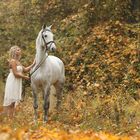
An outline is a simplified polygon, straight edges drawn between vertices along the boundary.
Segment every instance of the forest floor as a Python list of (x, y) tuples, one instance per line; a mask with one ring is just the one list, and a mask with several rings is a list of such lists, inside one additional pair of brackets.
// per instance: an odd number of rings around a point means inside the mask
[[(29, 97), (25, 97), (25, 99), (16, 109), (16, 113), (13, 119), (7, 117), (3, 115), (0, 116), (0, 139), (3, 140), (55, 140), (138, 140), (140, 139), (139, 135), (139, 131), (135, 129), (133, 130), (128, 134), (121, 134), (121, 132), (114, 134), (112, 133), (114, 132), (107, 132), (104, 130), (97, 130), (99, 131), (92, 129), (84, 129), (80, 126), (84, 126), (83, 125), (80, 118), (81, 118), (80, 114), (75, 113), (70, 110), (64, 110), (70, 105), (66, 105), (66, 101), (69, 102), (68, 99), (63, 99), (65, 100), (62, 105), (64, 107), (61, 112), (58, 112), (54, 111), (54, 112), (49, 114), (49, 119), (47, 123), (43, 123), (42, 119), (43, 115), (42, 104), (43, 106), (41, 99), (39, 97), (39, 107), (38, 112), (39, 116), (38, 121), (36, 124), (33, 120), (33, 112), (32, 101), (32, 97), (27, 95)], [(72, 98), (69, 96), (67, 96), (67, 98)], [(80, 109), (80, 103), (78, 109)], [(2, 111), (1, 107), (0, 111)]]

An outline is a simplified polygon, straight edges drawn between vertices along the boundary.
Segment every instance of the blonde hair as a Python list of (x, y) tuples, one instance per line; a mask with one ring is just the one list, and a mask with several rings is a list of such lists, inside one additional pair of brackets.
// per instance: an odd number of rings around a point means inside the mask
[(19, 46), (15, 46), (17, 45), (13, 46), (10, 48), (9, 55), (9, 59), (18, 59), (19, 61), (20, 57), (19, 55), (17, 58), (16, 51), (18, 48), (19, 50)]

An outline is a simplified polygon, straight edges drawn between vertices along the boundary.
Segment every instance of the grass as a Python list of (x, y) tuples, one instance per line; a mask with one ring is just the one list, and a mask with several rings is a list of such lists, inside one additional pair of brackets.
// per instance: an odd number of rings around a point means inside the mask
[(42, 98), (40, 93), (39, 100), (39, 104), (38, 115), (39, 113), (38, 123), (35, 124), (33, 120), (33, 101), (30, 90), (26, 93), (25, 100), (20, 105), (17, 109), (15, 117), (11, 120), (6, 118), (7, 117), (0, 116), (0, 125), (3, 126), (10, 126), (14, 131), (20, 128), (24, 128), (27, 129), (32, 132), (43, 126), (51, 130), (55, 128), (57, 129), (61, 129), (66, 131), (79, 129), (82, 130), (87, 130), (91, 129), (95, 131), (101, 131), (118, 134), (123, 134), (128, 135), (134, 133), (132, 134), (138, 135), (140, 132), (140, 120), (139, 122), (140, 114), (140, 102), (134, 100), (129, 94), (128, 96), (125, 92), (125, 97), (120, 91), (117, 93), (112, 93), (112, 95), (105, 96), (97, 95), (86, 95), (84, 91), (78, 89), (73, 92), (68, 92), (67, 94), (65, 93), (62, 103), (61, 108), (61, 112), (58, 112), (54, 111), (53, 113), (49, 114), (49, 120), (47, 124), (43, 124), (43, 117)]

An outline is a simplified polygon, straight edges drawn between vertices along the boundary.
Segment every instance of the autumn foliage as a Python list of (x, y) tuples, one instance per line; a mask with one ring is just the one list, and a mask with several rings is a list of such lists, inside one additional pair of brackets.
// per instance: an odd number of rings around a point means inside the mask
[[(140, 43), (139, 39), (140, 35), (139, 13), (138, 8), (133, 5), (135, 3), (140, 4), (137, 0), (133, 1), (127, 0), (122, 1), (118, 0), (113, 1), (109, 0), (95, 0), (94, 2), (90, 0), (83, 0), (79, 2), (80, 0), (67, 1), (63, 0), (59, 1), (55, 0), (11, 0), (7, 1), (3, 0), (0, 3), (0, 36), (1, 40), (0, 55), (0, 76), (1, 80), (0, 85), (0, 101), (2, 106), (4, 91), (4, 84), (9, 71), (8, 64), (8, 51), (11, 46), (15, 44), (20, 46), (23, 51), (23, 56), (21, 60), (25, 66), (33, 61), (35, 54), (35, 40), (38, 33), (44, 23), (48, 25), (53, 24), (52, 31), (55, 36), (55, 40), (57, 47), (57, 51), (52, 54), (61, 58), (65, 64), (66, 74), (66, 80), (60, 112), (55, 111), (49, 114), (49, 121), (47, 124), (43, 124), (42, 119), (43, 115), (42, 104), (42, 98), (39, 98), (39, 108), (38, 112), (39, 116), (37, 125), (33, 121), (33, 110), (32, 105), (33, 103), (30, 86), (30, 82), (23, 81), (23, 90), (25, 90), (25, 96), (24, 100), (18, 108), (14, 119), (10, 119), (3, 115), (0, 116), (0, 139), (7, 140), (11, 139), (14, 140), (29, 140), (27, 139), (36, 140), (107, 140), (128, 140), (139, 139), (140, 125), (140, 56)], [(0, 107), (0, 112), (3, 110)]]
[(45, 127), (41, 127), (37, 130), (36, 131), (30, 132), (26, 129), (20, 129), (14, 132), (8, 127), (2, 127), (4, 128), (0, 128), (0, 137), (4, 140), (10, 139), (17, 140), (22, 140), (26, 139), (33, 140), (65, 140), (131, 140), (131, 138), (125, 137), (114, 136), (110, 134), (99, 132), (101, 133), (95, 133), (91, 131), (84, 131), (86, 132), (78, 131), (73, 131), (67, 132), (60, 130), (55, 129), (51, 130), (46, 129)]

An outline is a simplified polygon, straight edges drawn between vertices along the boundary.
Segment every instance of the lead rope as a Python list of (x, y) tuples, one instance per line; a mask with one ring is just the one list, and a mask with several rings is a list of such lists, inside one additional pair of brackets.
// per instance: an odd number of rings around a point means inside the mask
[[(35, 68), (33, 72), (29, 73), (29, 77), (30, 79), (32, 75), (35, 71), (36, 73), (36, 69), (37, 71), (38, 69), (45, 60), (47, 59), (48, 55), (44, 55), (44, 56), (39, 63)], [(46, 54), (46, 53), (45, 52), (45, 54)]]

